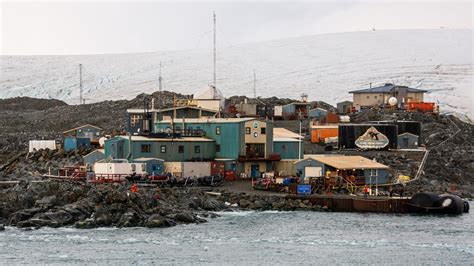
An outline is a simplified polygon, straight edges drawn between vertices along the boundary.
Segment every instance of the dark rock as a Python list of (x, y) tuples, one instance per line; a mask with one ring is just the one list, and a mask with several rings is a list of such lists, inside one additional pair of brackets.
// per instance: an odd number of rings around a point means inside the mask
[(167, 227), (171, 226), (168, 220), (164, 217), (158, 214), (156, 214), (151, 216), (146, 220), (145, 226), (150, 228), (163, 227)]

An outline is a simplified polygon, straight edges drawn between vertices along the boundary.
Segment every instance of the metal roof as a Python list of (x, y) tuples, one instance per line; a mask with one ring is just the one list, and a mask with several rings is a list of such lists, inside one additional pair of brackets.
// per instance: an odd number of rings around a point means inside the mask
[(407, 88), (407, 92), (428, 92), (425, 90), (410, 88), (405, 86), (395, 85), (391, 83), (387, 83), (382, 86), (364, 89), (359, 90), (349, 91), (349, 93), (387, 93), (395, 91), (399, 88)]
[[(200, 137), (194, 137), (174, 138), (152, 138), (144, 136), (131, 136), (132, 141), (146, 141), (167, 142), (214, 142), (214, 140), (212, 139)], [(123, 135), (119, 136), (115, 136), (125, 139), (129, 139), (129, 136), (126, 136)]]
[[(259, 120), (256, 118), (184, 118), (185, 124), (186, 123), (234, 123), (245, 122), (255, 120)], [(183, 119), (183, 118), (177, 118), (172, 120), (174, 121), (172, 122), (178, 123), (182, 123)], [(173, 121), (168, 119), (166, 120), (162, 120), (155, 122), (158, 123), (169, 123)]]
[(356, 169), (388, 169), (389, 167), (387, 166), (369, 159), (361, 156), (355, 156), (333, 155), (328, 156), (322, 155), (305, 155), (305, 159), (295, 162), (296, 163), (305, 160), (315, 160), (327, 165), (328, 165), (337, 169), (345, 170)]
[(288, 138), (299, 139), (303, 138), (302, 136), (289, 130), (285, 128), (278, 127), (274, 127), (273, 130), (273, 138)]
[(149, 161), (153, 160), (164, 161), (163, 159), (155, 158), (151, 158), (142, 157), (133, 159), (135, 161)]
[[(211, 109), (204, 108), (196, 106), (176, 106), (178, 107), (174, 107), (159, 109), (148, 109), (147, 111), (150, 112), (155, 112), (159, 113), (167, 111), (176, 110), (181, 109), (188, 108), (205, 111), (216, 113), (218, 112), (218, 111)], [(143, 114), (145, 111), (143, 108), (134, 108), (130, 109), (127, 109), (127, 113), (131, 113), (134, 114), (138, 113), (139, 114)]]
[(66, 133), (80, 129), (86, 127), (92, 127), (99, 130), (103, 130), (102, 128), (88, 124), (84, 125), (71, 129), (68, 130), (63, 132), (63, 134)]
[(290, 138), (288, 137), (286, 138), (273, 138), (273, 141), (276, 142), (300, 142), (302, 141), (294, 138)]

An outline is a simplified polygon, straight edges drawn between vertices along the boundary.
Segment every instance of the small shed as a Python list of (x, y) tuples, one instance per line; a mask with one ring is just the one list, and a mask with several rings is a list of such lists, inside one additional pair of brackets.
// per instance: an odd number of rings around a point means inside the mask
[(91, 125), (84, 125), (79, 127), (68, 130), (63, 132), (64, 140), (64, 150), (69, 151), (74, 150), (80, 147), (91, 147), (92, 144), (99, 146), (99, 139), (102, 133), (102, 129), (98, 127)]
[(80, 138), (86, 138), (90, 140), (90, 142), (98, 141), (103, 130), (99, 127), (87, 124), (82, 126), (71, 129), (63, 132), (64, 137), (74, 137), (79, 139)]
[(163, 174), (164, 170), (164, 160), (156, 158), (148, 158), (140, 157), (142, 158), (137, 158), (132, 161), (135, 163), (144, 163), (146, 166), (146, 172), (151, 175), (158, 174)]
[(416, 135), (408, 132), (406, 132), (399, 135), (398, 136), (398, 148), (401, 149), (417, 149), (418, 147), (419, 140), (419, 136)]
[(308, 116), (309, 118), (313, 118), (320, 119), (326, 117), (328, 111), (322, 108), (315, 108), (310, 110)]
[(282, 107), (283, 117), (290, 120), (295, 119), (297, 119), (300, 115), (307, 118), (309, 109), (310, 109), (311, 103), (305, 102), (293, 102)]
[(353, 102), (351, 101), (343, 101), (338, 103), (337, 104), (337, 110), (338, 114), (344, 114), (351, 113), (353, 105)]

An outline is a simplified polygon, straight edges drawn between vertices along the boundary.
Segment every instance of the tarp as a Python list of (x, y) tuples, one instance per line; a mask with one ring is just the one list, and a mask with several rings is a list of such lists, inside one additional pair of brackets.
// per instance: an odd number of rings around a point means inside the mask
[(33, 152), (35, 148), (37, 152), (38, 150), (42, 149), (45, 149), (56, 150), (56, 141), (54, 140), (30, 140), (29, 143), (29, 152)]

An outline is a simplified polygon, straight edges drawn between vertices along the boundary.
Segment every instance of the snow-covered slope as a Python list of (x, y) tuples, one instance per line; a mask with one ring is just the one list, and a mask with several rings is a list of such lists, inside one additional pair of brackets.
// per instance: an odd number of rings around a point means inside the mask
[[(352, 98), (348, 91), (366, 87), (371, 83), (375, 86), (387, 82), (429, 90), (427, 100), (440, 102), (443, 111), (454, 111), (474, 117), (473, 104), (473, 30), (434, 29), (430, 30), (397, 30), (328, 34), (278, 40), (227, 47), (218, 49), (217, 86), (226, 96), (239, 95), (253, 96), (253, 69), (257, 74), (257, 94), (261, 96), (297, 97), (305, 91), (311, 100), (322, 100), (334, 104), (338, 101)], [(57, 98), (72, 103), (78, 103), (79, 86), (78, 64), (82, 62), (85, 98), (90, 102), (112, 99), (131, 98), (142, 92), (149, 93), (158, 90), (159, 62), (163, 63), (163, 89), (183, 93), (196, 93), (212, 81), (212, 58), (210, 49), (132, 54), (84, 55), (76, 56), (1, 56), (0, 97), (28, 96), (43, 98)]]

